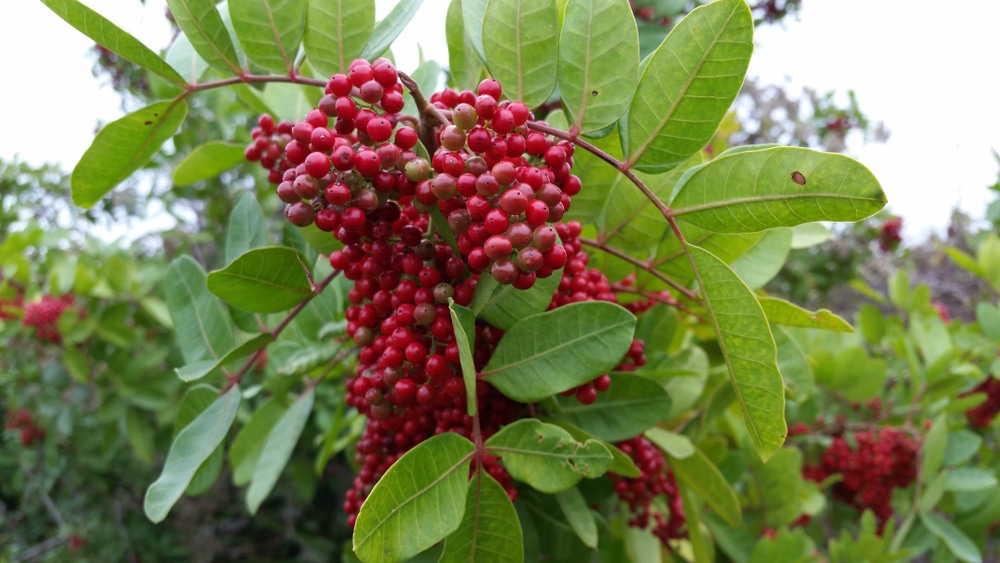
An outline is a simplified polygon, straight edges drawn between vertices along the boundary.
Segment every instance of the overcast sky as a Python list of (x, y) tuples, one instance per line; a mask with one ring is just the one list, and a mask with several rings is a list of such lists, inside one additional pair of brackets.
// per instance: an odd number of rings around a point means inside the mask
[[(1000, 149), (1000, 102), (989, 65), (1000, 53), (1000, 35), (994, 29), (1000, 18), (1000, 1), (972, 0), (951, 7), (924, 0), (804, 0), (801, 15), (780, 26), (761, 28), (749, 75), (761, 77), (765, 83), (787, 83), (793, 93), (807, 85), (819, 91), (855, 89), (862, 109), (870, 119), (884, 121), (892, 136), (884, 145), (852, 143), (848, 152), (869, 167), (884, 186), (891, 210), (905, 217), (905, 236), (920, 237), (946, 226), (951, 209), (957, 205), (978, 218), (994, 196), (985, 188), (996, 180), (998, 169), (990, 148)], [(0, 52), (5, 53), (5, 78), (0, 109), (5, 132), (0, 137), (0, 159), (11, 160), (15, 155), (32, 164), (57, 161), (70, 170), (91, 142), (97, 121), (111, 121), (122, 115), (116, 95), (93, 78), (87, 52), (92, 42), (59, 19), (38, 0), (16, 0), (0, 21)], [(146, 8), (134, 0), (82, 0), (157, 50), (170, 38), (163, 16), (164, 0), (146, 0)], [(394, 51), (401, 70), (415, 67), (418, 41), (426, 57), (447, 63), (443, 35), (446, 0), (427, 0), (413, 25), (401, 37)], [(379, 18), (396, 3), (392, 0), (378, 0)]]

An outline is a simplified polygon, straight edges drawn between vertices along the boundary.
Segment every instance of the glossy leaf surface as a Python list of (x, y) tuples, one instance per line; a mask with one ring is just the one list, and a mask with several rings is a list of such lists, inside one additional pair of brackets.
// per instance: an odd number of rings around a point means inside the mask
[(273, 246), (253, 249), (243, 254), (223, 269), (214, 271), (208, 275), (208, 289), (235, 307), (259, 313), (269, 313), (283, 311), (297, 304), (312, 294), (312, 289), (302, 257), (295, 250), (288, 247)]

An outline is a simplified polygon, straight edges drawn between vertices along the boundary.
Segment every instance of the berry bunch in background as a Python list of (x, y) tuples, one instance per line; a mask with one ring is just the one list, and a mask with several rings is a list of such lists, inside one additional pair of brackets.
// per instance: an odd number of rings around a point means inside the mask
[(910, 434), (893, 427), (886, 426), (877, 429), (865, 430), (834, 436), (830, 445), (822, 454), (818, 463), (804, 467), (803, 475), (812, 481), (821, 482), (834, 475), (839, 475), (843, 478), (832, 486), (832, 491), (834, 498), (861, 511), (871, 509), (878, 519), (880, 532), (893, 513), (891, 503), (893, 490), (909, 487), (917, 476), (917, 456), (919, 452), (919, 445)]
[(965, 415), (968, 421), (972, 426), (980, 428), (985, 428), (989, 426), (1000, 410), (1000, 381), (991, 375), (978, 384), (972, 389), (959, 396), (966, 396), (978, 393), (986, 394), (986, 400), (982, 403), (966, 411)]
[(640, 528), (646, 528), (653, 523), (652, 533), (665, 545), (669, 545), (669, 540), (682, 538), (686, 536), (685, 526), (686, 520), (682, 502), (674, 473), (668, 466), (661, 451), (644, 437), (640, 436), (616, 444), (620, 450), (631, 457), (642, 474), (635, 478), (628, 478), (610, 474), (616, 494), (628, 506), (632, 516), (628, 520), (628, 525)]
[(36, 337), (40, 340), (56, 343), (61, 342), (61, 336), (56, 325), (61, 315), (75, 303), (75, 299), (70, 293), (61, 297), (57, 297), (45, 294), (40, 300), (24, 303), (24, 312), (21, 323), (25, 326), (34, 328)]
[(879, 249), (884, 252), (890, 252), (895, 250), (902, 241), (901, 234), (903, 223), (902, 217), (891, 217), (884, 222), (878, 231), (877, 238)]
[(8, 411), (6, 419), (5, 428), (8, 430), (18, 431), (22, 446), (27, 447), (33, 443), (44, 439), (46, 434), (45, 429), (37, 425), (30, 411), (22, 408)]

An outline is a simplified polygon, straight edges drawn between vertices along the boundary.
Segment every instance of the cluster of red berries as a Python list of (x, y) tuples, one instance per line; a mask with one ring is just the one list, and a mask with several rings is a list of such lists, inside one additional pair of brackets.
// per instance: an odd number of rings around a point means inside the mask
[(1000, 410), (1000, 381), (991, 375), (978, 384), (972, 389), (959, 396), (967, 396), (976, 393), (982, 393), (986, 395), (986, 401), (966, 411), (965, 415), (970, 424), (975, 427), (984, 428), (990, 425)]
[(57, 343), (61, 342), (61, 336), (57, 327), (57, 322), (64, 311), (74, 305), (75, 299), (70, 293), (61, 297), (57, 297), (49, 295), (44, 295), (41, 300), (25, 303), (23, 311), (22, 324), (27, 327), (34, 327), (36, 337), (41, 340)]
[(673, 23), (671, 18), (667, 16), (656, 18), (656, 11), (653, 5), (645, 5), (637, 6), (634, 0), (630, 0), (629, 2), (634, 15), (637, 20), (654, 23), (663, 27), (670, 27)]
[(9, 430), (15, 430), (20, 432), (20, 441), (22, 445), (26, 447), (37, 441), (43, 440), (46, 434), (44, 429), (36, 424), (29, 410), (21, 408), (12, 410), (7, 413), (5, 428)]
[(895, 250), (902, 241), (901, 234), (901, 230), (903, 225), (903, 221), (902, 217), (891, 217), (884, 222), (878, 232), (877, 236), (877, 240), (880, 250), (884, 252), (889, 252)]
[[(628, 505), (632, 515), (628, 522), (631, 527), (646, 528), (652, 519), (655, 523), (652, 532), (667, 547), (669, 540), (685, 537), (686, 518), (674, 473), (667, 465), (662, 453), (658, 448), (642, 436), (637, 437), (616, 444), (620, 450), (631, 457), (642, 474), (635, 478), (628, 478), (609, 473), (614, 482), (614, 489), (620, 499)], [(669, 512), (667, 516), (652, 502), (659, 497), (663, 497)]]
[(917, 442), (907, 433), (892, 427), (882, 427), (877, 430), (866, 430), (855, 432), (852, 437), (841, 435), (834, 436), (832, 443), (822, 454), (818, 464), (805, 466), (802, 473), (807, 479), (820, 482), (835, 474), (842, 474), (842, 480), (833, 485), (832, 491), (835, 499), (861, 510), (871, 509), (879, 522), (879, 534), (893, 513), (891, 506), (893, 489), (909, 487), (917, 475), (916, 461), (919, 450)]
[[(467, 393), (448, 304), (469, 305), (481, 274), (523, 290), (563, 268), (564, 274), (549, 308), (594, 299), (618, 302), (604, 274), (588, 267), (579, 240), (581, 225), (559, 222), (582, 186), (571, 171), (574, 146), (527, 128), (531, 113), (522, 102), (501, 101), (502, 89), (494, 79), (483, 80), (477, 92), (446, 90), (432, 95), (422, 115), (434, 114), (440, 122), (429, 132), (421, 126), (424, 144), (437, 145), (429, 162), (415, 153), (419, 133), (399, 113), (404, 103), (398, 74), (389, 62), (380, 58), (372, 65), (360, 59), (351, 64), (349, 73), (332, 76), (318, 105), (302, 121), (276, 123), (269, 115), (260, 117), (244, 156), (266, 168), (291, 223), (301, 226), (313, 224), (335, 237), (344, 247), (330, 254), (330, 264), (354, 284), (348, 294), (347, 333), (358, 346), (358, 364), (353, 378), (348, 379), (346, 402), (369, 419), (355, 450), (359, 471), (342, 504), (351, 526), (373, 486), (398, 458), (419, 443), (441, 432), (455, 432), (472, 439), (473, 421), (467, 413)], [(529, 414), (529, 406), (508, 399), (484, 380), (478, 380), (475, 391), (481, 436), (487, 439), (505, 425)], [(477, 371), (485, 367), (504, 331), (478, 321), (473, 356)], [(500, 460), (486, 454), (476, 460), (516, 499), (518, 492)], [(588, 403), (611, 384), (610, 376), (605, 374), (569, 393)], [(619, 367), (629, 371), (645, 363), (643, 343), (635, 342)]]

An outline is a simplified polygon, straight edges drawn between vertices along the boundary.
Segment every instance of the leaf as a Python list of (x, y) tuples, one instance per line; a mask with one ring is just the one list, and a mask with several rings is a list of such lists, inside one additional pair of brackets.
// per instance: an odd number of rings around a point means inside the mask
[(491, 276), (481, 276), (475, 292), (473, 301), (470, 306), (479, 318), (502, 330), (508, 330), (520, 320), (535, 314), (544, 312), (552, 302), (552, 298), (561, 280), (563, 271), (560, 269), (547, 278), (540, 278), (529, 290), (519, 290), (510, 285), (501, 285)]
[(272, 335), (268, 333), (262, 333), (231, 350), (221, 358), (195, 361), (174, 370), (181, 380), (187, 382), (194, 381), (203, 377), (222, 366), (231, 362), (237, 360), (265, 347), (272, 341)]
[(271, 491), (281, 474), (298, 442), (313, 407), (314, 399), (314, 387), (310, 387), (287, 409), (268, 434), (266, 442), (260, 452), (247, 494), (246, 500), (248, 511), (255, 515), (259, 507)]
[(294, 62), (306, 25), (307, 0), (229, 0), (228, 4), (234, 30), (246, 55), (252, 62), (269, 71), (280, 73), (288, 73), (293, 71), (295, 67)]
[(362, 561), (389, 563), (404, 561), (430, 547), (454, 532), (461, 524), (465, 508), (469, 467), (476, 447), (473, 443), (457, 434), (448, 432), (433, 437), (417, 445), (394, 463), (376, 484), (362, 506), (354, 529), (353, 550)]
[(486, 58), (483, 45), (483, 27), (489, 0), (462, 0), (462, 11), (465, 31), (468, 36), (470, 42), (479, 58), (485, 62)]
[(239, 256), (254, 248), (266, 246), (270, 243), (266, 227), (267, 223), (262, 210), (253, 193), (248, 191), (242, 194), (234, 207), (230, 217), (225, 246), (225, 257), (226, 263), (231, 263)]
[(826, 226), (821, 223), (805, 223), (792, 228), (793, 235), (791, 249), (801, 249), (816, 246), (833, 238), (833, 232)]
[(975, 543), (951, 522), (930, 511), (920, 511), (920, 518), (923, 523), (932, 533), (943, 541), (954, 556), (959, 560), (971, 563), (978, 563), (982, 562), (982, 556)]
[[(680, 181), (682, 187), (670, 205), (674, 217), (718, 233), (750, 233), (783, 226), (790, 227), (817, 221), (858, 221), (874, 214), (886, 204), (886, 198), (878, 181), (866, 167), (847, 156), (794, 147), (778, 147), (755, 151), (741, 152), (718, 158), (688, 172)], [(795, 171), (800, 172), (807, 180), (803, 186), (795, 182), (790, 175)]]
[(376, 24), (370, 39), (359, 57), (371, 60), (385, 53), (415, 15), (423, 3), (423, 0), (399, 0), (387, 16)]
[(793, 448), (782, 448), (765, 464), (753, 469), (757, 489), (761, 498), (767, 499), (763, 514), (767, 527), (780, 528), (790, 524), (804, 512), (801, 504), (803, 488), (805, 484), (801, 475), (803, 462), (801, 450)]
[(156, 481), (147, 489), (144, 501), (144, 510), (147, 517), (154, 523), (161, 522), (182, 494), (201, 465), (216, 449), (223, 440), (234, 420), (240, 403), (240, 389), (235, 384), (228, 392), (221, 396), (177, 434), (170, 448), (162, 472)]
[(455, 330), (455, 341), (459, 348), (459, 352), (462, 375), (466, 391), (467, 412), (468, 416), (475, 416), (477, 411), (476, 390), (477, 377), (472, 350), (475, 344), (475, 315), (470, 309), (455, 303), (453, 299), (449, 298), (449, 308), (451, 320)]
[(654, 427), (649, 429), (644, 433), (644, 437), (673, 458), (682, 459), (689, 457), (695, 453), (695, 449), (694, 445), (687, 436), (668, 431), (662, 428)]
[(72, 197), (74, 204), (87, 208), (91, 207), (112, 189), (149, 161), (165, 141), (173, 136), (186, 116), (188, 106), (182, 99), (156, 103), (129, 114), (103, 127), (74, 169), (71, 176)]
[(206, 275), (201, 266), (188, 256), (181, 256), (173, 261), (168, 269), (165, 279), (165, 288), (167, 305), (175, 330), (175, 336), (186, 363), (192, 363), (200, 360), (221, 358), (235, 346), (232, 324), (220, 301), (210, 293), (206, 287)]
[(270, 398), (257, 409), (236, 436), (229, 450), (229, 462), (232, 467), (233, 474), (232, 481), (235, 486), (242, 487), (249, 483), (252, 477), (262, 450), (272, 428), (287, 410), (286, 404), (276, 395)]
[(596, 549), (598, 542), (598, 533), (596, 521), (588, 506), (586, 501), (577, 487), (573, 487), (555, 494), (556, 499), (567, 521), (573, 530), (584, 544), (591, 549)]
[[(448, 49), (448, 57), (449, 77), (456, 90), (468, 90), (475, 91), (483, 73), (483, 67), (481, 61), (475, 54), (475, 48), (466, 32), (463, 14), (463, 0), (452, 0), (449, 5), (446, 20), (445, 30)], [(483, 5), (485, 9), (485, 1)]]
[(793, 339), (783, 327), (773, 327), (773, 334), (777, 350), (777, 363), (784, 380), (789, 396), (794, 397), (797, 401), (801, 401), (815, 393), (815, 379), (809, 358), (796, 340)]
[(557, 78), (558, 44), (558, 11), (555, 0), (491, 0), (486, 8), (485, 17), (479, 24), (483, 27), (482, 39), (483, 51), (490, 72), (503, 87), (506, 97), (524, 102), (529, 107), (536, 107), (545, 102), (555, 87)]
[(514, 506), (503, 487), (485, 471), (480, 470), (475, 472), (468, 485), (464, 515), (459, 528), (445, 539), (444, 550), (438, 563), (522, 563), (524, 544), (521, 524)]
[(242, 70), (236, 50), (214, 0), (167, 0), (167, 4), (176, 22), (201, 58), (220, 71), (234, 75), (240, 75)]
[(588, 440), (583, 443), (576, 442), (567, 431), (555, 425), (543, 423), (537, 419), (522, 419), (504, 427), (486, 441), (485, 446), (490, 453), (502, 458), (503, 465), (513, 478), (528, 484), (540, 492), (555, 493), (570, 488), (583, 478), (595, 478), (605, 474), (613, 458), (608, 450), (597, 440)]
[(507, 396), (519, 402), (534, 402), (585, 383), (613, 368), (625, 354), (631, 344), (636, 318), (622, 307), (607, 302), (591, 301), (571, 304), (526, 318), (511, 327), (500, 340), (491, 359), (482, 371), (481, 376)]
[(252, 249), (241, 255), (225, 268), (211, 272), (208, 276), (208, 288), (216, 295), (238, 308), (260, 313), (271, 313), (287, 310), (312, 295), (312, 286), (307, 276), (308, 270), (301, 256), (292, 247), (272, 246)]
[(750, 289), (756, 290), (761, 288), (775, 277), (782, 269), (787, 259), (790, 250), (792, 235), (790, 228), (775, 228), (766, 231), (750, 248), (731, 263), (731, 268)]
[(217, 177), (222, 173), (244, 162), (244, 146), (218, 141), (213, 141), (197, 147), (174, 169), (173, 182), (175, 186), (183, 186), (204, 180)]
[(562, 409), (558, 417), (566, 420), (598, 438), (610, 442), (619, 442), (633, 437), (654, 426), (667, 417), (671, 407), (670, 397), (659, 383), (639, 375), (624, 373), (615, 373), (611, 378), (611, 386), (607, 391), (599, 393), (595, 401), (588, 405), (580, 403), (575, 397), (561, 397), (557, 399)]
[[(640, 473), (632, 458), (627, 455), (614, 445), (607, 442), (601, 441), (602, 445), (612, 454), (612, 461), (608, 468), (608, 472), (613, 472), (624, 477), (638, 477)], [(553, 424), (565, 430), (578, 442), (585, 442), (596, 438), (579, 428), (563, 420), (546, 418), (542, 421)]]
[(931, 476), (935, 474), (940, 468), (946, 450), (948, 438), (948, 427), (946, 413), (942, 413), (935, 418), (930, 428), (924, 438), (924, 442), (921, 448), (921, 453), (922, 459), (920, 468), (921, 474), (920, 478), (922, 482), (928, 482)]
[(773, 297), (758, 297), (759, 302), (769, 322), (775, 324), (806, 328), (813, 328), (840, 332), (853, 333), (854, 329), (847, 321), (826, 309), (821, 309), (815, 312), (807, 310), (787, 301)]
[(783, 443), (786, 432), (784, 416), (784, 388), (782, 378), (776, 363), (776, 347), (766, 318), (756, 298), (731, 269), (709, 252), (695, 246), (689, 246), (691, 258), (695, 266), (705, 302), (735, 391), (742, 408), (749, 435), (760, 458), (765, 462)]
[(995, 342), (1000, 342), (1000, 310), (995, 306), (986, 302), (980, 302), (976, 304), (975, 312), (976, 320), (979, 323), (984, 335)]
[(137, 457), (146, 465), (150, 465), (156, 452), (155, 443), (155, 431), (153, 423), (145, 413), (134, 407), (128, 407), (125, 413), (125, 430), (130, 446)]
[(946, 490), (956, 492), (975, 492), (995, 488), (998, 483), (995, 473), (991, 469), (972, 467), (958, 467), (949, 471), (947, 475)]
[(338, 73), (347, 73), (349, 64), (359, 56), (371, 37), (375, 24), (375, 2), (371, 0), (308, 0), (306, 27), (303, 39), (303, 46), (311, 66), (323, 75), (328, 77)]
[[(294, 122), (303, 118), (309, 110), (313, 108), (315, 103), (311, 92), (308, 94), (302, 85), (277, 82), (270, 82), (263, 87), (262, 102), (272, 109), (276, 120), (280, 119)], [(323, 232), (323, 234), (332, 239), (329, 233)]]
[[(179, 69), (187, 83), (195, 84), (199, 83), (210, 67), (207, 62), (198, 55), (187, 36), (183, 33), (178, 35), (168, 48), (165, 54), (165, 60), (173, 67)], [(168, 86), (167, 96), (180, 94), (182, 90), (178, 88), (170, 92)]]
[(633, 15), (627, 4), (616, 0), (570, 0), (566, 6), (559, 42), (559, 91), (572, 123), (582, 134), (597, 131), (614, 124), (628, 108), (639, 81), (639, 61), (638, 36)]
[(690, 489), (709, 504), (715, 512), (734, 528), (740, 526), (742, 519), (741, 506), (735, 491), (712, 461), (699, 449), (695, 448), (694, 454), (685, 458), (669, 457), (669, 463), (681, 485)]
[(61, 18), (98, 44), (114, 52), (120, 56), (164, 78), (168, 81), (180, 87), (186, 86), (186, 81), (160, 57), (142, 43), (95, 11), (75, 0), (41, 0), (44, 4)]
[(709, 142), (740, 90), (749, 62), (753, 47), (753, 23), (750, 11), (744, 0), (719, 0), (695, 9), (676, 25), (649, 60), (641, 76), (627, 115), (628, 155), (626, 167), (652, 172), (669, 170), (698, 151)]

